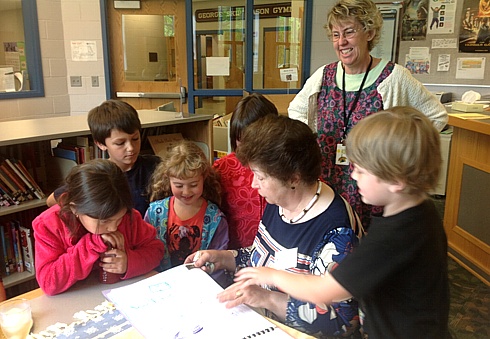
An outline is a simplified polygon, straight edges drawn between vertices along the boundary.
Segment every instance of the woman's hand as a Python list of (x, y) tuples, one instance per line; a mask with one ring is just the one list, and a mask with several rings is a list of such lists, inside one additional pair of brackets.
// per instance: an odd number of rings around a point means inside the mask
[(274, 313), (279, 320), (284, 321), (286, 317), (286, 313), (288, 300), (288, 295), (284, 293), (276, 291), (271, 291), (256, 285), (244, 283), (245, 282), (237, 282), (226, 289), (217, 296), (218, 300), (223, 303), (226, 303), (225, 308), (232, 308), (237, 306), (243, 304), (256, 308), (264, 308)]
[(193, 262), (195, 267), (199, 267), (206, 272), (210, 274), (217, 270), (222, 269), (226, 269), (230, 271), (235, 271), (235, 264), (234, 257), (232, 253), (226, 250), (202, 250), (194, 253), (190, 255), (185, 259), (184, 264), (189, 264)]
[(272, 292), (261, 287), (256, 285), (247, 285), (242, 282), (238, 282), (230, 286), (222, 292), (217, 295), (218, 300), (223, 303), (226, 302), (226, 308), (232, 308), (241, 304), (245, 304), (252, 307), (263, 308), (268, 308), (267, 300), (268, 300)]

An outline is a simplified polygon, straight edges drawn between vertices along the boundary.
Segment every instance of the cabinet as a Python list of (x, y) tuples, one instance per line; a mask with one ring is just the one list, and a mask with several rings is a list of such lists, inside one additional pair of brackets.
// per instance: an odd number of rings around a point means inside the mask
[(444, 225), (448, 240), (449, 255), (485, 283), (490, 286), (490, 231), (490, 212), (489, 208), (490, 194), (490, 113), (481, 113), (483, 119), (464, 118), (464, 114), (449, 115), (449, 123), (454, 129), (451, 146), (444, 221)]
[[(53, 178), (53, 174), (47, 165), (49, 163), (51, 140), (77, 136), (90, 136), (86, 115), (58, 117), (4, 122), (0, 122), (0, 154), (19, 158), (26, 162), (23, 158), (30, 154), (31, 158), (29, 169), (31, 170), (34, 165), (36, 173), (35, 179), (46, 194), (55, 189), (62, 178)], [(174, 112), (169, 112), (149, 110), (140, 110), (138, 112), (142, 125), (142, 153), (149, 146), (144, 137), (150, 135), (155, 135), (171, 133), (181, 133), (184, 138), (205, 143), (209, 149), (208, 158), (212, 159), (213, 142), (212, 135), (212, 115), (195, 115), (185, 118), (176, 118)], [(0, 220), (16, 214), (28, 214), (37, 209), (41, 210), (45, 208), (45, 199), (37, 199), (22, 203), (16, 206), (0, 207)], [(5, 287), (9, 288), (35, 278), (34, 274), (27, 272), (13, 273), (3, 278)]]

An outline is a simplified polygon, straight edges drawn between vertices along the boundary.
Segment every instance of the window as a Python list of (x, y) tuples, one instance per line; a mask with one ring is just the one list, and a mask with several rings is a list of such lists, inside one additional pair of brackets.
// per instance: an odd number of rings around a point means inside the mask
[(191, 0), (191, 5), (186, 8), (192, 18), (192, 28), (186, 39), (193, 42), (191, 51), (188, 49), (188, 64), (194, 67), (193, 72), (189, 72), (189, 111), (197, 113), (213, 111), (206, 104), (211, 102), (210, 107), (223, 107), (224, 111), (214, 111), (218, 114), (225, 114), (232, 111), (237, 101), (242, 97), (243, 91), (267, 94), (292, 94), (298, 92), (309, 75), (309, 49), (306, 45), (311, 19), (311, 1), (305, 0), (278, 1), (270, 0), (245, 0), (205, 1)]
[[(36, 97), (44, 96), (44, 92), (42, 68), (39, 38), (38, 23), (36, 1), (28, 0), (8, 0), (6, 1), (0, 1), (0, 70), (4, 70), (2, 75), (4, 76), (0, 85), (0, 99), (6, 99)], [(10, 74), (7, 74), (8, 78), (4, 78), (6, 73), (10, 73), (11, 69), (17, 76), (12, 79)], [(14, 89), (10, 85), (5, 89), (5, 82), (10, 84), (10, 80), (14, 81)]]

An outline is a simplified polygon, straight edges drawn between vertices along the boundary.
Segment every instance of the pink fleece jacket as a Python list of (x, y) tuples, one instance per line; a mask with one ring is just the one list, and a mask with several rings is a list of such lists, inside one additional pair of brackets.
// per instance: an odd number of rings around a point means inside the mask
[[(41, 213), (33, 222), (35, 242), (35, 256), (36, 278), (43, 291), (48, 295), (54, 295), (65, 291), (78, 281), (86, 279), (98, 261), (100, 253), (105, 252), (107, 248), (100, 235), (88, 233), (82, 236), (76, 244), (67, 227), (59, 217), (60, 206), (56, 205)], [(127, 279), (147, 273), (157, 266), (163, 257), (164, 245), (156, 236), (156, 231), (154, 227), (144, 222), (139, 212), (133, 209), (132, 220), (129, 214), (125, 215), (118, 229), (124, 236), (128, 265), (126, 274), (120, 279)]]

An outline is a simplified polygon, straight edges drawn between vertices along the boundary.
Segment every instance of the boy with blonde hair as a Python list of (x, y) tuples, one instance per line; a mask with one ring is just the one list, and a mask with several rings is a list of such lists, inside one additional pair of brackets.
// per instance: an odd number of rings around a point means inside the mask
[(374, 217), (368, 234), (356, 249), (343, 260), (335, 270), (323, 276), (293, 274), (268, 268), (245, 268), (236, 273), (235, 278), (237, 282), (219, 295), (220, 300), (226, 300), (226, 296), (239, 292), (243, 285), (258, 284), (272, 285), (295, 298), (318, 304), (327, 304), (353, 296), (363, 301), (369, 338), (450, 338), (448, 327), (449, 297), (447, 266), (447, 241), (440, 217), (427, 193), (437, 182), (441, 162), (439, 134), (428, 118), (414, 108), (408, 107), (395, 107), (369, 116), (360, 121), (348, 135), (346, 143), (348, 157), (354, 168), (352, 176), (357, 182), (362, 199), (366, 203), (383, 207), (383, 215)]

